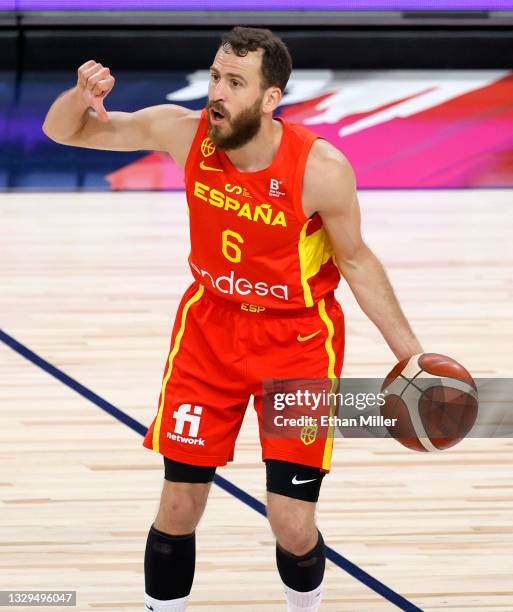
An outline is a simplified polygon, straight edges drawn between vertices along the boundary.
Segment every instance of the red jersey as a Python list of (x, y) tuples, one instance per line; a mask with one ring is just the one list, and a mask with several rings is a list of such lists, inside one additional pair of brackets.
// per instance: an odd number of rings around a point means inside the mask
[(302, 126), (277, 118), (283, 125), (282, 138), (277, 152), (270, 166), (257, 172), (239, 172), (224, 152), (216, 147), (208, 137), (207, 115), (204, 110), (185, 165), (185, 185), (189, 210), (191, 249), (188, 261), (193, 275), (207, 290), (232, 301), (279, 309), (294, 309), (312, 306), (335, 289), (341, 279), (331, 244), (318, 212), (307, 218), (303, 212), (301, 196), (305, 166), (311, 147), (317, 136)]

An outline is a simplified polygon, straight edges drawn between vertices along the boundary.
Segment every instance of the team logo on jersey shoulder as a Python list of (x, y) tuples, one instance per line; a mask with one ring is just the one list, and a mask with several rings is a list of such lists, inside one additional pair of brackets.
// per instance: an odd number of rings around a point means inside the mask
[(215, 152), (216, 148), (212, 140), (208, 137), (207, 137), (202, 141), (201, 146), (201, 152), (204, 157), (208, 157), (212, 156)]
[(283, 182), (284, 181), (276, 179), (271, 177), (270, 181), (269, 192), (269, 196), (276, 197), (284, 196), (285, 192), (281, 190)]

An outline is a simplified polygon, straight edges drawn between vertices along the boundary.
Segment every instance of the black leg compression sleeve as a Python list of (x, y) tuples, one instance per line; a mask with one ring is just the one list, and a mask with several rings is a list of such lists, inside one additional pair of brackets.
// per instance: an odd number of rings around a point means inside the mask
[(216, 471), (216, 467), (197, 466), (175, 461), (164, 456), (165, 475), (164, 478), (169, 481), (179, 482), (200, 483), (207, 483), (213, 481)]
[(185, 597), (191, 592), (195, 569), (195, 531), (190, 534), (174, 536), (163, 532), (157, 529), (152, 525), (148, 535), (144, 560), (145, 582), (145, 592), (150, 596), (159, 600), (167, 600)]
[(290, 588), (300, 592), (305, 592), (314, 590), (321, 584), (324, 575), (326, 554), (325, 553), (325, 544), (322, 535), (318, 529), (318, 542), (312, 550), (301, 556), (297, 556), (285, 550), (277, 542), (276, 549), (276, 558), (278, 570), (283, 583)]
[(320, 469), (292, 462), (272, 459), (266, 459), (266, 485), (267, 491), (302, 500), (317, 503), (322, 481), (325, 475)]

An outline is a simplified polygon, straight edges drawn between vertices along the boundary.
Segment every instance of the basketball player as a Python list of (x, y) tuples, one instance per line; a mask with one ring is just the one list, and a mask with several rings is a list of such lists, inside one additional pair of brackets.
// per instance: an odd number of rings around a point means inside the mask
[(319, 609), (325, 564), (325, 544), (315, 522), (315, 509), (323, 477), (330, 469), (333, 437), (275, 438), (262, 436), (262, 378), (338, 378), (341, 372), (344, 349), (343, 311), (333, 295), (342, 274), (365, 313), (375, 323), (398, 360), (423, 351), (400, 308), (382, 265), (362, 240), (354, 171), (341, 152), (303, 127), (274, 117), (291, 73), (291, 59), (285, 44), (268, 30), (236, 27), (222, 39), (210, 70), (207, 107), (200, 112), (167, 103), (130, 113), (105, 111), (104, 100), (115, 84), (109, 68), (91, 59), (79, 68), (77, 86), (61, 95), (50, 108), (42, 129), (55, 142), (73, 146), (122, 151), (149, 150), (166, 151), (184, 169), (191, 242), (189, 262), (194, 281), (186, 291), (178, 308), (156, 416), (145, 437), (144, 446), (164, 455), (164, 481), (159, 511), (149, 531), (144, 560), (146, 609), (156, 612), (185, 611), (195, 572), (195, 530), (204, 510), (216, 467), (233, 460), (234, 446), (250, 395), (254, 396), (267, 479), (267, 513), (276, 541), (276, 563), (284, 588), (289, 612), (312, 612)]

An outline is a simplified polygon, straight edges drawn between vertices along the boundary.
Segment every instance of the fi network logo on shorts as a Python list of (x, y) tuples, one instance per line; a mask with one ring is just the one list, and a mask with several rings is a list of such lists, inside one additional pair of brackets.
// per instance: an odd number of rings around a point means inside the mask
[[(176, 422), (173, 433), (167, 431), (167, 437), (178, 442), (186, 444), (205, 446), (205, 440), (198, 436), (199, 428), (203, 407), (196, 405), (186, 404), (182, 404), (173, 412), (173, 416)], [(188, 437), (184, 432), (186, 422), (188, 425)]]

